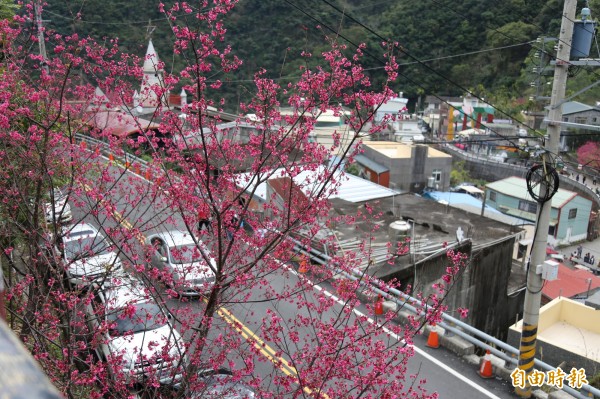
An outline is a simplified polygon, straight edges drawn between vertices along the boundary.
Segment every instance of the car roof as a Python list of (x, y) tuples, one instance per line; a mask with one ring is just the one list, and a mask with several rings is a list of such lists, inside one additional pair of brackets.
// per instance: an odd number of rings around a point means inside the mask
[(78, 224), (65, 228), (64, 233), (65, 238), (67, 241), (77, 239), (86, 236), (94, 236), (99, 234), (98, 230), (92, 225), (87, 223), (78, 223)]
[[(194, 239), (190, 233), (186, 231), (176, 230), (166, 232), (162, 232), (152, 236), (152, 238), (157, 237), (161, 239), (170, 247), (174, 246), (190, 244), (194, 244)], [(197, 239), (198, 242), (201, 242), (201, 240)]]
[(151, 298), (150, 294), (142, 282), (136, 279), (127, 279), (123, 281), (124, 285), (115, 286), (113, 285), (103, 286), (102, 290), (105, 297), (107, 308), (112, 309), (118, 309), (130, 304), (147, 303), (157, 303)]

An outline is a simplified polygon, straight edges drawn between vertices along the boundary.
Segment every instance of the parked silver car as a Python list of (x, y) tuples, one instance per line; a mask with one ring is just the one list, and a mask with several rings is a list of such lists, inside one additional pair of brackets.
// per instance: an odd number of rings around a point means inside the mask
[(162, 273), (163, 280), (180, 295), (187, 296), (198, 296), (210, 290), (214, 284), (215, 278), (214, 272), (216, 264), (210, 253), (202, 241), (191, 236), (188, 232), (175, 230), (167, 232), (162, 232), (148, 236), (146, 241), (151, 259), (151, 264)]
[(171, 315), (155, 302), (142, 282), (128, 275), (108, 277), (100, 286), (95, 286), (94, 299), (89, 308), (89, 320), (93, 331), (101, 331), (102, 337), (96, 350), (99, 358), (107, 362), (112, 377), (122, 379), (128, 383), (153, 379), (162, 384), (171, 385), (180, 382), (188, 359), (185, 354), (185, 345), (179, 332), (173, 327)]
[(59, 242), (66, 267), (66, 273), (69, 280), (72, 284), (79, 286), (86, 286), (96, 280), (106, 278), (112, 273), (122, 270), (122, 264), (116, 252), (114, 252), (111, 245), (107, 240), (93, 225), (86, 223), (80, 223), (63, 229), (63, 234)]

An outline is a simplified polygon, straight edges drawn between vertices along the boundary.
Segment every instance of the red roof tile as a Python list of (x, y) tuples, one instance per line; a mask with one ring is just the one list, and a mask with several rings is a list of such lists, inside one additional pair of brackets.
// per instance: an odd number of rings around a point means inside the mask
[(282, 177), (280, 178), (273, 178), (268, 180), (268, 183), (273, 189), (283, 200), (286, 204), (290, 204), (290, 198), (292, 201), (291, 205), (297, 207), (301, 209), (307, 205), (308, 199), (299, 187), (288, 177)]
[(95, 128), (109, 132), (116, 137), (123, 138), (134, 133), (150, 130), (157, 130), (160, 124), (137, 118), (123, 112), (117, 111), (101, 111), (94, 114), (89, 123)]
[[(560, 296), (569, 298), (570, 297), (587, 292), (588, 288), (592, 289), (600, 287), (600, 277), (594, 276), (590, 271), (578, 269), (571, 269), (563, 264), (559, 264), (558, 276), (557, 280), (551, 281), (546, 281), (543, 287), (542, 292), (545, 297), (552, 299), (554, 299)], [(591, 285), (590, 287), (588, 279), (592, 279)]]

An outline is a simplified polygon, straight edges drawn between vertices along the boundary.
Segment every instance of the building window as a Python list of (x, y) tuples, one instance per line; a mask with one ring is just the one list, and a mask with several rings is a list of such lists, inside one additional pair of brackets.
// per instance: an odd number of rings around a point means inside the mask
[(553, 236), (555, 236), (556, 229), (556, 225), (550, 225), (548, 229), (548, 235)]
[(434, 177), (435, 181), (436, 182), (440, 182), (441, 180), (442, 175), (442, 171), (438, 169), (434, 169), (432, 173), (432, 177)]
[(520, 200), (519, 203), (519, 210), (531, 213), (536, 213), (537, 211), (537, 204), (529, 201)]
[(577, 208), (572, 208), (574, 209), (570, 209), (569, 212), (568, 219), (575, 219), (577, 215)]
[(583, 124), (587, 123), (587, 118), (585, 117), (576, 117), (575, 119), (575, 123)]
[(491, 202), (492, 201), (496, 202), (496, 192), (492, 191), (491, 190), (489, 198)]

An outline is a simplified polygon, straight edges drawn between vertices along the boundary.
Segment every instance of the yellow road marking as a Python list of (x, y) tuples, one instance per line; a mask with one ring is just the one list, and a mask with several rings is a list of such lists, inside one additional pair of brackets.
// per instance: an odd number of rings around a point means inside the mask
[[(280, 369), (283, 372), (287, 375), (293, 377), (300, 386), (300, 382), (297, 370), (284, 358), (276, 356), (276, 351), (267, 344), (244, 324), (237, 319), (230, 311), (223, 307), (218, 307), (217, 312), (220, 316), (246, 339), (251, 340), (253, 344), (260, 352), (264, 356)], [(310, 388), (305, 386), (303, 389), (306, 393), (317, 398), (329, 399), (328, 395), (324, 393), (314, 391)]]

